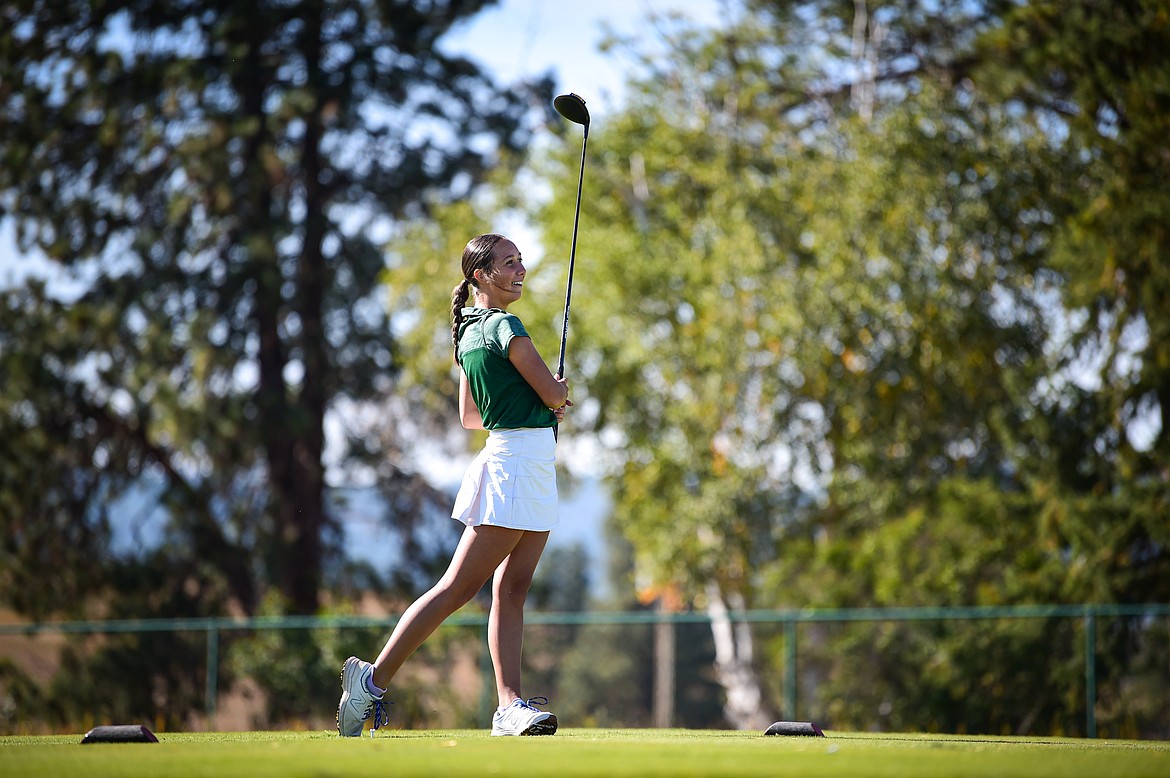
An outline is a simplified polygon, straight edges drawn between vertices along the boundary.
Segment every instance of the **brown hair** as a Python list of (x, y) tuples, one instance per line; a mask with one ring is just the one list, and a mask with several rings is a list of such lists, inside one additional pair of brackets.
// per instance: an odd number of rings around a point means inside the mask
[(453, 357), (457, 363), (459, 328), (462, 321), (462, 310), (469, 296), (469, 287), (477, 286), (473, 273), (479, 269), (489, 270), (496, 244), (505, 239), (503, 235), (489, 233), (476, 236), (467, 243), (462, 254), (461, 266), (464, 278), (452, 291), (451, 313), (452, 319), (451, 331), (454, 352)]

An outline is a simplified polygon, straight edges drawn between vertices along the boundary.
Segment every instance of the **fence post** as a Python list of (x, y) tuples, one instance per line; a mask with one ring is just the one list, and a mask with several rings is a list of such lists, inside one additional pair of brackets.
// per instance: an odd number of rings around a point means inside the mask
[(1085, 643), (1086, 714), (1086, 737), (1091, 738), (1097, 738), (1097, 730), (1095, 714), (1095, 708), (1097, 696), (1096, 687), (1096, 640), (1097, 636), (1096, 609), (1088, 605), (1084, 619)]
[(207, 651), (206, 674), (205, 709), (209, 727), (214, 727), (214, 718), (216, 714), (217, 683), (218, 669), (218, 652), (219, 646), (218, 631), (214, 624), (210, 624), (207, 629)]
[(791, 618), (784, 621), (785, 637), (785, 679), (784, 683), (785, 705), (784, 717), (792, 720), (796, 720), (797, 690), (797, 672), (796, 668), (797, 656), (797, 625), (796, 620)]

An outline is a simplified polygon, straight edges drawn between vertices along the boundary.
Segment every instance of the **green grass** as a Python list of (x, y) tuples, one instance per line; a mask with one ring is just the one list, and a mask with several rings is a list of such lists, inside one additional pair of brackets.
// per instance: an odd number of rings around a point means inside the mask
[(159, 744), (80, 744), (81, 735), (0, 737), (0, 777), (69, 776), (84, 778), (143, 776), (275, 776), (451, 776), (748, 776), (853, 777), (1028, 776), (1159, 778), (1170, 776), (1170, 742), (905, 735), (828, 732), (826, 738), (766, 737), (758, 732), (604, 729), (564, 729), (551, 738), (490, 738), (485, 730), (387, 731), (374, 738), (344, 741), (331, 732), (159, 733)]

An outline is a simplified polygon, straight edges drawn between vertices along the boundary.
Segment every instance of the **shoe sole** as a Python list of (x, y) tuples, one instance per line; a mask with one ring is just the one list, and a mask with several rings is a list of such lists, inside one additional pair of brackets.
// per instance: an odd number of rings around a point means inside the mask
[(340, 719), (340, 713), (346, 702), (348, 702), (348, 693), (349, 685), (347, 681), (346, 674), (349, 669), (360, 667), (356, 661), (352, 663), (347, 659), (342, 668), (340, 675), (340, 680), (343, 693), (337, 709), (336, 718), (336, 726), (339, 736), (343, 734), (341, 730)]
[(557, 731), (558, 723), (556, 716), (552, 714), (547, 718), (533, 724), (519, 734), (522, 736), (537, 736), (552, 735)]

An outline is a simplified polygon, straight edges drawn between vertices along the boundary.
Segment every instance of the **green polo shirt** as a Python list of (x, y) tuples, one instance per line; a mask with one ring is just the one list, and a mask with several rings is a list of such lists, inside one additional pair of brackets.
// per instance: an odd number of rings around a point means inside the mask
[(557, 418), (508, 359), (508, 350), (511, 340), (516, 337), (529, 337), (519, 318), (499, 309), (463, 308), (457, 352), (457, 359), (467, 377), (473, 399), (480, 410), (485, 430), (554, 427)]

